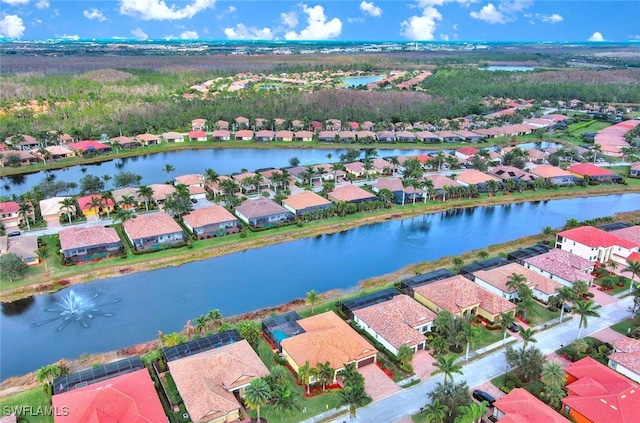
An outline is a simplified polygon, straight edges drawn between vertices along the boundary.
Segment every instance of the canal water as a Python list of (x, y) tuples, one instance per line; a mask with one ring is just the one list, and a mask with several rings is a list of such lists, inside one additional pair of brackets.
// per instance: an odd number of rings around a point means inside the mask
[(463, 209), (368, 225), (339, 233), (250, 250), (184, 265), (89, 282), (52, 294), (40, 295), (25, 301), (1, 305), (0, 374), (1, 379), (31, 371), (62, 358), (75, 358), (84, 353), (114, 350), (156, 338), (159, 330), (165, 333), (181, 330), (187, 321), (216, 308), (228, 316), (277, 305), (305, 296), (312, 288), (321, 293), (333, 289), (354, 289), (364, 279), (389, 273), (410, 264), (479, 249), (516, 238), (540, 233), (544, 226), (560, 227), (570, 218), (582, 220), (638, 209), (640, 194), (626, 194)]

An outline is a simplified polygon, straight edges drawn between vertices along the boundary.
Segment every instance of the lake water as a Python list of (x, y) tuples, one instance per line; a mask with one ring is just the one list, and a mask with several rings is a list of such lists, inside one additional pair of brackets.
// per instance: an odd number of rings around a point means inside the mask
[(354, 77), (342, 78), (342, 81), (346, 84), (347, 88), (355, 87), (361, 85), (366, 85), (370, 83), (379, 81), (385, 78), (381, 75), (376, 75), (374, 76)]
[[(40, 295), (25, 302), (2, 304), (0, 351), (0, 377), (4, 379), (31, 371), (62, 358), (75, 358), (84, 353), (114, 350), (156, 338), (159, 329), (165, 333), (181, 330), (186, 321), (216, 308), (227, 316), (285, 303), (296, 298), (303, 298), (312, 288), (322, 293), (334, 289), (354, 289), (361, 280), (391, 272), (410, 264), (483, 248), (519, 237), (540, 233), (544, 226), (560, 227), (570, 218), (581, 220), (637, 209), (640, 204), (640, 194), (626, 194), (463, 209), (363, 226), (349, 231), (255, 249), (174, 267), (94, 281), (52, 294)], [(61, 308), (57, 304), (72, 290), (85, 299), (98, 295), (94, 302), (98, 309), (86, 328), (74, 321), (58, 332), (63, 321), (59, 311), (47, 311)], [(49, 319), (55, 319), (47, 324), (33, 326)]]
[(511, 71), (513, 72), (532, 71), (536, 69), (533, 67), (521, 66), (490, 66), (486, 67), (482, 67), (478, 69), (480, 70), (495, 71)]

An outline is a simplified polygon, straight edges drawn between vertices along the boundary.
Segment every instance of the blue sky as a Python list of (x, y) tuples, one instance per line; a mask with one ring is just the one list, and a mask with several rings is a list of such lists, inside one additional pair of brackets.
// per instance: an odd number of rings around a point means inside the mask
[(34, 40), (65, 37), (74, 38), (201, 39), (321, 40), (390, 41), (430, 40), (439, 41), (640, 41), (640, 0), (495, 0), (491, 1), (467, 0), (387, 0), (275, 1), (253, 0), (232, 1), (212, 0), (104, 0), (100, 1), (68, 0), (0, 0), (0, 37)]

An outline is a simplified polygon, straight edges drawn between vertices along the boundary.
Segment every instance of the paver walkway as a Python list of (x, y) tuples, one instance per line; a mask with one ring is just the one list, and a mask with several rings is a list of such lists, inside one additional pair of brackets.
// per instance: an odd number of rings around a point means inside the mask
[(387, 397), (401, 390), (403, 388), (398, 387), (394, 381), (390, 378), (376, 365), (372, 364), (359, 368), (358, 371), (363, 375), (365, 382), (365, 389), (372, 399), (374, 401)]

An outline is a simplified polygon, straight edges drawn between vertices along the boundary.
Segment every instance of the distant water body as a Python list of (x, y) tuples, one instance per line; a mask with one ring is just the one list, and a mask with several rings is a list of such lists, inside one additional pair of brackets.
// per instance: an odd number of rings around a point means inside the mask
[(478, 69), (480, 70), (495, 71), (504, 71), (517, 72), (532, 71), (536, 68), (532, 67), (522, 66), (489, 66), (487, 67), (482, 67)]

